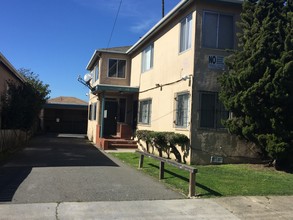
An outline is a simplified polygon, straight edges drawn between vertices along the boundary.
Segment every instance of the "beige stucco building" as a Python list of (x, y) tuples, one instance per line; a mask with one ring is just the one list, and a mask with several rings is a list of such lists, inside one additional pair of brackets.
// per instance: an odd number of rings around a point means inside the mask
[[(133, 132), (137, 129), (141, 130), (168, 131), (185, 134), (190, 140), (190, 148), (182, 154), (187, 162), (200, 164), (213, 163), (227, 163), (251, 161), (256, 159), (258, 150), (253, 144), (246, 143), (231, 135), (221, 124), (221, 120), (232, 116), (225, 109), (219, 100), (218, 93), (220, 88), (217, 78), (225, 69), (224, 58), (237, 48), (236, 33), (240, 31), (236, 28), (236, 23), (240, 18), (242, 0), (212, 0), (208, 1), (190, 0), (182, 0), (176, 7), (163, 18), (137, 42), (131, 47), (126, 47), (103, 49), (95, 51), (87, 67), (93, 77), (91, 84), (93, 88), (90, 97), (90, 119), (88, 127), (88, 137), (100, 147), (104, 147), (104, 139), (110, 135), (118, 136), (126, 139), (135, 136)], [(121, 132), (128, 135), (121, 137)], [(139, 148), (145, 148), (141, 144)]]

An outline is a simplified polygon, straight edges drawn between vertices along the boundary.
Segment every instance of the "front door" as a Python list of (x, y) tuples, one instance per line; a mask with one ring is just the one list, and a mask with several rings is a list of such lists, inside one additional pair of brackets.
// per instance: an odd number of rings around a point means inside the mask
[(117, 127), (117, 118), (118, 106), (118, 102), (115, 100), (112, 101), (106, 100), (105, 103), (104, 121), (104, 135), (107, 136), (112, 135), (116, 135)]

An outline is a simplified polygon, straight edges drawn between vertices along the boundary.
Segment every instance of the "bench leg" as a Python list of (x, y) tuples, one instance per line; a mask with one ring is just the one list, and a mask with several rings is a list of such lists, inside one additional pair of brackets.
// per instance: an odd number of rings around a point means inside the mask
[(143, 167), (144, 155), (141, 154), (140, 157), (139, 163), (139, 167), (137, 168), (142, 168)]
[(162, 161), (160, 161), (160, 170), (159, 177), (160, 181), (162, 179), (164, 179), (164, 164), (166, 164)]
[(195, 196), (195, 184), (196, 186), (195, 177), (195, 173), (191, 172), (190, 171), (189, 184), (189, 195), (187, 196), (191, 197)]

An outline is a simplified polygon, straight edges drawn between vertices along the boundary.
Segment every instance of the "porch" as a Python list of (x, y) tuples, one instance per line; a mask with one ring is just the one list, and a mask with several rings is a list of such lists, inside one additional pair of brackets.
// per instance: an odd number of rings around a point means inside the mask
[(104, 150), (122, 148), (133, 149), (137, 149), (137, 141), (133, 140), (132, 137), (133, 134), (131, 126), (124, 123), (117, 123), (117, 131), (116, 135), (109, 135), (104, 137), (100, 137), (101, 131), (100, 133), (101, 127), (102, 126), (98, 125), (97, 124), (96, 133), (96, 146)]
[(133, 139), (137, 121), (137, 114), (138, 108), (137, 104), (138, 94), (138, 88), (136, 87), (123, 86), (111, 85), (97, 85), (95, 88), (95, 93), (97, 94), (99, 102), (99, 113), (98, 122), (96, 125), (96, 146), (105, 150), (109, 149), (124, 148), (128, 148), (137, 149), (137, 143)]

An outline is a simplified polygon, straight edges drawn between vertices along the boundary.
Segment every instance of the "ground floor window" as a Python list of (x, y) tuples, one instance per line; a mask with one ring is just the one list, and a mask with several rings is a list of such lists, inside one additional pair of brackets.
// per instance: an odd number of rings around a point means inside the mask
[(138, 122), (144, 124), (150, 124), (151, 114), (151, 110), (152, 100), (150, 99), (146, 99), (148, 100), (143, 100), (139, 102), (139, 115), (138, 120), (139, 118)]
[(200, 118), (200, 127), (203, 128), (211, 128), (215, 129), (220, 128), (224, 128), (223, 124), (222, 126), (222, 121), (228, 119), (229, 115), (229, 112), (225, 109), (223, 104), (220, 101), (218, 97), (218, 93), (214, 92), (200, 92), (200, 108), (199, 112)]
[(178, 93), (175, 99), (176, 101), (176, 119), (175, 121), (176, 127), (181, 127), (186, 128), (188, 125), (188, 113), (189, 97), (189, 93)]
[(93, 103), (89, 105), (89, 110), (88, 119), (91, 120), (96, 120), (97, 105), (97, 103)]

